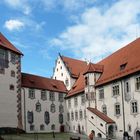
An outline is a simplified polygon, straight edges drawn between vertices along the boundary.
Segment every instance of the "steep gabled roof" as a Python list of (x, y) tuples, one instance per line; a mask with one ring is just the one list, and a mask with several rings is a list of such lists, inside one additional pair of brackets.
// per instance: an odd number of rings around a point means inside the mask
[(52, 79), (39, 76), (25, 73), (22, 73), (22, 87), (32, 88), (45, 90), (54, 91), (58, 92), (67, 93), (67, 90), (63, 82), (61, 81)]
[(67, 97), (70, 97), (78, 94), (84, 92), (85, 83), (85, 79), (83, 75), (84, 74), (80, 74), (79, 78), (78, 79), (73, 86), (69, 92), (68, 91)]
[(97, 82), (96, 85), (98, 86), (109, 82), (120, 78), (125, 76), (129, 75), (138, 71), (140, 71), (140, 37), (129, 44), (122, 48), (117, 51), (111, 55), (104, 59), (98, 63), (96, 64), (102, 65), (104, 66), (104, 70), (101, 76)]
[(78, 78), (78, 77), (83, 70), (84, 72), (86, 65), (87, 67), (87, 63), (84, 61), (78, 60), (71, 58), (63, 56), (61, 56), (62, 59), (64, 63), (68, 69), (68, 70), (73, 78)]
[(85, 71), (84, 70), (84, 74), (95, 72), (100, 73), (104, 72), (103, 71), (103, 65), (93, 64), (94, 63), (89, 63)]
[(10, 42), (8, 40), (0, 31), (0, 46), (1, 46), (16, 53), (20, 55), (23, 55), (22, 52), (21, 52)]
[(104, 121), (109, 124), (110, 123), (115, 123), (115, 121), (114, 121), (106, 115), (98, 110), (94, 108), (88, 107), (87, 109), (94, 114)]

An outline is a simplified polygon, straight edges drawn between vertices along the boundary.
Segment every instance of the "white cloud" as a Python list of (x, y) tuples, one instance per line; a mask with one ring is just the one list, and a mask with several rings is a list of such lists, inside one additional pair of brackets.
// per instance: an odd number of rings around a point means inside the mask
[(80, 8), (85, 8), (89, 5), (94, 3), (96, 0), (41, 0), (44, 5), (48, 11), (49, 10), (50, 10), (54, 8), (59, 7), (59, 9), (62, 9), (70, 11), (74, 11)]
[(22, 11), (25, 15), (29, 15), (31, 12), (31, 6), (29, 6), (29, 2), (26, 0), (4, 0), (5, 4), (6, 4), (12, 8), (13, 8), (17, 10)]
[(139, 19), (138, 17), (140, 13), (139, 8), (140, 10), (140, 1), (134, 0), (135, 1), (125, 0), (120, 0), (115, 3), (110, 7), (103, 12), (101, 7), (95, 7), (95, 6), (86, 10), (85, 11), (78, 19), (78, 20), (75, 25), (69, 27), (57, 37), (51, 40), (51, 45), (54, 46), (60, 46), (62, 50), (63, 49), (68, 50), (70, 49), (77, 57), (92, 59), (93, 61), (97, 61), (102, 58), (123, 46), (124, 45), (135, 39), (136, 35), (136, 25), (137, 27), (139, 23)]
[(4, 26), (6, 26), (4, 27), (11, 31), (16, 30), (20, 30), (23, 26), (24, 28), (24, 23), (22, 21), (15, 19), (11, 19), (7, 21), (6, 21)]

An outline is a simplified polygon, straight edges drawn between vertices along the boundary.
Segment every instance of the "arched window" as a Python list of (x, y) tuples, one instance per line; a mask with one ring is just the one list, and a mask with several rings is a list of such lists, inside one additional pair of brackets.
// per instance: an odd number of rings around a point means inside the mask
[(49, 112), (46, 111), (44, 115), (44, 120), (47, 125), (50, 123), (50, 117)]
[(107, 108), (105, 104), (103, 105), (102, 106), (102, 112), (107, 115)]
[(32, 124), (34, 120), (33, 114), (32, 110), (31, 113), (29, 110), (27, 113), (27, 119), (29, 124)]
[(62, 124), (63, 124), (63, 114), (59, 114), (59, 123)]
[(41, 103), (40, 105), (39, 100), (36, 104), (36, 111), (39, 112), (41, 111)]
[(55, 104), (51, 104), (51, 105), (50, 109), (53, 114), (55, 111)]
[(60, 105), (59, 108), (59, 112), (62, 113), (64, 112), (64, 108), (63, 105)]

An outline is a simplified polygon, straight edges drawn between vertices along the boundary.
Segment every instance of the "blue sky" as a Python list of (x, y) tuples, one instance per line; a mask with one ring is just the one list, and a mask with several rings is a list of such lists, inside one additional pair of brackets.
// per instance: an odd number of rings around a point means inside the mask
[(67, 56), (84, 60), (88, 60), (93, 62), (97, 62), (135, 39), (140, 35), (140, 0), (106, 0), (108, 1), (102, 0), (0, 0), (0, 22), (1, 32), (19, 49), (24, 53), (22, 60), (22, 71), (49, 77), (52, 75), (55, 64), (55, 60), (57, 59), (58, 53)]

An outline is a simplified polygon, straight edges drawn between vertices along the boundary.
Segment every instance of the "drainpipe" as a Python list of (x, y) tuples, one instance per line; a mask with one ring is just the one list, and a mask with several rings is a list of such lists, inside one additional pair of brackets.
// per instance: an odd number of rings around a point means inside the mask
[(24, 121), (25, 133), (26, 131), (26, 106), (25, 93), (25, 89), (23, 88), (22, 87), (23, 91), (24, 103)]
[(122, 96), (122, 106), (123, 118), (123, 125), (124, 133), (126, 131), (125, 124), (125, 118), (124, 105), (124, 93), (122, 80), (121, 79), (121, 84)]

